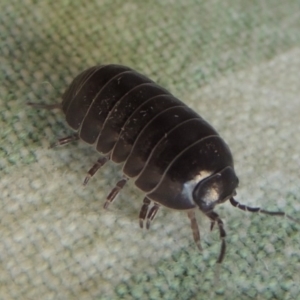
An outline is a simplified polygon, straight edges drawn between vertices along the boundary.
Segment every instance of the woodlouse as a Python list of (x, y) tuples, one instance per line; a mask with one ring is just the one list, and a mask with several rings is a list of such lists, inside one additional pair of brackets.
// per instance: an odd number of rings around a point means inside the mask
[(235, 173), (232, 155), (227, 145), (212, 126), (186, 105), (147, 77), (125, 66), (111, 64), (94, 66), (80, 73), (72, 82), (62, 96), (63, 100), (61, 104), (47, 105), (41, 105), (32, 103), (28, 104), (38, 108), (61, 108), (65, 114), (67, 123), (76, 133), (65, 138), (60, 139), (54, 146), (62, 145), (80, 139), (95, 147), (102, 155), (89, 171), (84, 184), (95, 174), (97, 170), (109, 160), (118, 163), (123, 163), (123, 177), (109, 194), (104, 205), (105, 209), (126, 183), (129, 178), (134, 178), (136, 186), (146, 194), (139, 215), (140, 227), (144, 226), (148, 229), (160, 206), (186, 211), (190, 220), (194, 240), (201, 251), (199, 228), (195, 216), (195, 211), (198, 207), (211, 221), (211, 230), (217, 222), (221, 241), (221, 249), (217, 262), (221, 263), (224, 257), (226, 248), (225, 239), (226, 235), (222, 220), (214, 210), (215, 206), (229, 200), (233, 206), (245, 211), (256, 212), (272, 215), (286, 216), (294, 221), (299, 222), (283, 212), (273, 212), (246, 206), (239, 203), (234, 198), (238, 184), (238, 179)]

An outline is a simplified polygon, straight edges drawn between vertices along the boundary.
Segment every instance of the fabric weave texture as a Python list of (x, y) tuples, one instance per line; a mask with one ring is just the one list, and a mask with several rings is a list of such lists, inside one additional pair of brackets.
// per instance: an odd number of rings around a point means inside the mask
[(251, 214), (239, 210), (226, 203), (216, 209), (224, 221), (227, 234), (227, 253), (223, 264), (218, 269), (216, 262), (221, 246), (217, 229), (210, 232), (210, 221), (199, 212), (197, 216), (200, 227), (203, 252), (199, 253), (194, 243), (186, 213), (161, 208), (149, 231), (139, 229), (138, 215), (144, 195), (129, 183), (108, 210), (103, 210), (104, 198), (121, 176), (121, 166), (106, 164), (84, 188), (82, 183), (87, 171), (100, 156), (95, 150), (81, 142), (53, 149), (48, 148), (57, 139), (71, 134), (63, 114), (58, 111), (37, 110), (27, 106), (27, 102), (55, 104), (61, 100), (60, 96), (74, 77), (83, 70), (93, 65), (113, 63), (127, 65), (150, 77), (198, 112), (205, 119), (215, 127), (231, 148), (240, 182), (236, 198), (241, 203), (270, 210), (283, 210), (300, 220), (300, 192), (299, 177), (300, 155), (300, 0), (279, 1), (271, 0), (244, 1), (240, 0), (177, 0), (149, 1), (127, 0), (70, 1), (0, 0), (0, 7), (0, 237), (0, 299), (249, 299), (300, 299), (300, 225), (285, 218)]

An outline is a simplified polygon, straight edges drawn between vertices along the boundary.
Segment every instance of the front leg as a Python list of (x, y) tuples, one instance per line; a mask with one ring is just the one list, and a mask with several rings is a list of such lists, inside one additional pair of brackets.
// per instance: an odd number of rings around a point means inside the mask
[(187, 214), (190, 220), (191, 224), (191, 228), (193, 233), (193, 237), (196, 244), (199, 250), (202, 251), (202, 249), (200, 241), (200, 235), (199, 228), (195, 215), (195, 211), (193, 210), (191, 210), (187, 212)]

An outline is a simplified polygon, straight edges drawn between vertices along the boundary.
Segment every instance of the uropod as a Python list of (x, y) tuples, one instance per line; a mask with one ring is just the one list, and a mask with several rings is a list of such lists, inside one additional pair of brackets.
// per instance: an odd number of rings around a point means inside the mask
[(123, 176), (108, 195), (104, 205), (106, 209), (129, 179), (133, 179), (135, 184), (145, 195), (139, 215), (139, 223), (141, 228), (145, 226), (148, 230), (160, 206), (186, 211), (190, 221), (194, 240), (197, 246), (201, 250), (199, 230), (195, 215), (195, 210), (199, 209), (211, 220), (211, 230), (217, 223), (221, 241), (221, 248), (217, 262), (221, 263), (224, 258), (226, 247), (225, 238), (226, 234), (222, 220), (214, 210), (215, 206), (228, 200), (233, 206), (245, 211), (281, 216), (285, 216), (294, 221), (299, 222), (283, 212), (275, 212), (246, 206), (241, 204), (234, 199), (239, 181), (234, 170), (233, 158), (229, 148), (213, 127), (194, 111), (166, 90), (145, 76), (128, 67), (114, 64), (93, 66), (79, 74), (71, 83), (62, 96), (62, 103), (50, 105), (44, 105), (33, 103), (29, 103), (32, 107), (51, 109), (59, 108), (64, 112), (68, 125), (74, 130), (75, 134), (58, 140), (53, 146), (66, 144), (80, 139), (94, 147), (102, 155), (89, 171), (84, 181), (84, 186), (96, 172), (102, 166), (109, 160), (123, 164)]

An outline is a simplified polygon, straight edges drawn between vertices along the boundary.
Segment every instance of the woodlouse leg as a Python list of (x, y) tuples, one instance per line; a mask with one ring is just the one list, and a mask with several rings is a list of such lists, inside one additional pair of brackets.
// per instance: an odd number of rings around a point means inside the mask
[[(64, 145), (70, 143), (74, 141), (79, 140), (79, 137), (77, 133), (70, 136), (62, 138), (58, 140), (54, 143), (49, 146), (50, 149), (55, 147)], [(49, 110), (56, 109), (61, 109), (62, 107), (63, 106), (59, 103), (53, 104), (43, 104), (28, 102), (27, 105), (37, 109), (45, 109)]]
[(128, 180), (130, 178), (128, 178), (124, 176), (123, 179), (119, 180), (116, 185), (109, 194), (106, 199), (106, 201), (104, 205), (104, 209), (108, 208), (109, 205), (114, 199), (120, 191), (124, 186)]
[(150, 227), (150, 225), (156, 215), (158, 210), (159, 210), (160, 206), (158, 203), (154, 203), (154, 204), (150, 210), (149, 211), (147, 215), (146, 228), (147, 229), (151, 228)]
[(286, 217), (295, 222), (300, 224), (300, 220), (298, 220), (288, 215), (284, 212), (274, 211), (270, 211), (264, 210), (258, 207), (251, 207), (241, 204), (233, 198), (230, 198), (230, 202), (233, 206), (238, 208), (244, 211), (246, 211), (254, 213), (261, 213), (269, 215), (278, 216), (282, 216)]
[(62, 107), (60, 103), (54, 104), (43, 104), (28, 102), (27, 105), (37, 109), (46, 109), (50, 110), (55, 109), (61, 109)]
[(191, 224), (191, 228), (193, 233), (193, 237), (196, 244), (199, 250), (202, 251), (202, 249), (200, 241), (200, 235), (199, 228), (195, 215), (195, 211), (193, 210), (191, 210), (187, 212), (187, 214), (190, 220)]
[(145, 197), (143, 200), (143, 204), (140, 211), (139, 216), (139, 222), (140, 228), (143, 228), (143, 224), (147, 214), (149, 207), (150, 203), (151, 205), (151, 200), (149, 198)]
[(106, 156), (99, 158), (95, 164), (91, 167), (87, 173), (87, 175), (84, 180), (83, 185), (85, 186), (87, 184), (91, 177), (93, 177), (96, 172), (108, 161), (109, 161), (109, 156)]
[(207, 216), (211, 219), (212, 223), (217, 222), (220, 234), (221, 243), (221, 247), (219, 256), (217, 262), (218, 263), (222, 263), (223, 260), (225, 255), (226, 249), (226, 240), (225, 242), (226, 233), (224, 229), (224, 225), (218, 214), (213, 211), (209, 212), (211, 213), (207, 213)]
[(79, 137), (77, 133), (63, 138), (58, 139), (55, 143), (51, 144), (49, 148), (53, 148), (64, 145), (68, 144), (75, 141), (79, 140)]

